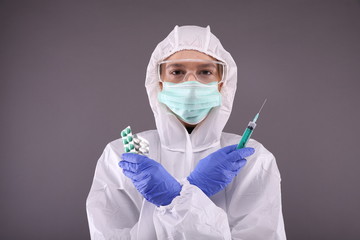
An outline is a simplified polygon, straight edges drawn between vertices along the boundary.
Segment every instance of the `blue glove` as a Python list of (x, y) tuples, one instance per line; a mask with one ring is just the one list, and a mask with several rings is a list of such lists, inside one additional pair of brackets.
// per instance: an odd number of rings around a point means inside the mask
[(236, 149), (236, 145), (232, 145), (220, 149), (204, 158), (200, 160), (195, 168), (187, 178), (190, 183), (197, 186), (209, 197), (215, 194), (225, 188), (232, 180), (236, 176), (240, 170), (246, 163), (245, 157), (252, 155), (256, 151), (252, 148), (248, 148)]
[(167, 172), (161, 164), (143, 155), (132, 153), (125, 153), (121, 155), (123, 161), (119, 161), (119, 165), (123, 170), (124, 175), (130, 178), (138, 191), (143, 195), (145, 199), (157, 206), (163, 205), (164, 206), (170, 204), (173, 199), (174, 198), (179, 195), (182, 187), (179, 182)]

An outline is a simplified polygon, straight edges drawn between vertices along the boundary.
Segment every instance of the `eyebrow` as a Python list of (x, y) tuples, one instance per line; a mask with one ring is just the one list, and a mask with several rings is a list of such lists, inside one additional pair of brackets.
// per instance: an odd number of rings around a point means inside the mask
[[(170, 68), (171, 67), (185, 67), (185, 65), (177, 63), (172, 63), (174, 64), (171, 64), (167, 66), (166, 65), (166, 69)], [(217, 67), (213, 64), (210, 63), (206, 64), (202, 64), (198, 66), (200, 67), (211, 67), (215, 68)]]
[(204, 64), (198, 65), (201, 67), (211, 67), (215, 68), (217, 67), (213, 64), (209, 63), (208, 64)]
[(171, 64), (167, 66), (166, 65), (166, 69), (170, 68), (171, 67), (186, 67), (182, 64), (176, 63), (172, 63), (174, 64)]

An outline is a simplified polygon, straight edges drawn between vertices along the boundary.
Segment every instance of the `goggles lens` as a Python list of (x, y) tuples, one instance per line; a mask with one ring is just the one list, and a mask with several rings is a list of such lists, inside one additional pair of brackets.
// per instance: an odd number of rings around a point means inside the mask
[(158, 72), (160, 81), (165, 82), (180, 83), (186, 81), (197, 81), (205, 84), (213, 82), (221, 82), (224, 78), (225, 64), (219, 61), (215, 61), (198, 59), (182, 59), (178, 60), (169, 60), (163, 61), (158, 64)]

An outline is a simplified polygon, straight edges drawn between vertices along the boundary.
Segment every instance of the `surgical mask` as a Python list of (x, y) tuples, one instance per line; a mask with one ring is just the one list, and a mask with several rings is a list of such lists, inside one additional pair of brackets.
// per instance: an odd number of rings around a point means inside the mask
[(197, 81), (190, 81), (186, 82), (180, 83), (163, 82), (163, 87), (162, 91), (158, 95), (158, 101), (164, 104), (175, 114), (182, 120), (187, 123), (193, 125), (197, 124), (203, 120), (208, 114), (212, 108), (221, 105), (221, 95), (218, 89), (218, 82), (214, 82), (206, 84), (201, 83)]

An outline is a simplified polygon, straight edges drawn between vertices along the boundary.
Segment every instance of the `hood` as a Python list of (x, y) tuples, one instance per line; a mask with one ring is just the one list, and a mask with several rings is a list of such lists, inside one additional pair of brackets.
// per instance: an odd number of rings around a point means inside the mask
[[(167, 37), (157, 45), (151, 56), (147, 69), (145, 85), (147, 92), (151, 108), (153, 112), (162, 147), (166, 148), (173, 151), (185, 151), (187, 145), (191, 145), (193, 151), (200, 151), (219, 144), (222, 131), (230, 115), (236, 90), (237, 76), (237, 67), (231, 55), (225, 50), (216, 36), (211, 33), (209, 26), (205, 28), (196, 26), (176, 26)], [(226, 64), (224, 82), (221, 90), (222, 100), (221, 106), (212, 109), (207, 117), (189, 134), (186, 129), (172, 112), (163, 104), (159, 102), (157, 96), (160, 91), (159, 80), (157, 69), (157, 64), (171, 55), (182, 50), (196, 50), (206, 54), (219, 60)]]

